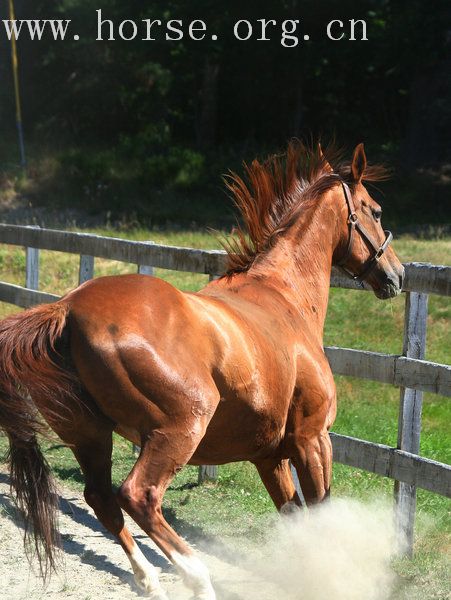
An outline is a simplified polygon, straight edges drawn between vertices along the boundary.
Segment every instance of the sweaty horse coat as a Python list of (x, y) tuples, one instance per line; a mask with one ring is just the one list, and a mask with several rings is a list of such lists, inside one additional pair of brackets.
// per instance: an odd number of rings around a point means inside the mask
[[(335, 386), (322, 341), (332, 263), (340, 263), (352, 274), (362, 274), (381, 299), (400, 293), (403, 270), (380, 226), (380, 207), (372, 200), (361, 181), (377, 179), (377, 169), (367, 167), (362, 144), (356, 148), (351, 166), (332, 168), (320, 151), (291, 145), (285, 162), (275, 158), (264, 164), (255, 162), (248, 168), (249, 186), (235, 176), (229, 184), (247, 226), (230, 245), (227, 275), (196, 293), (183, 293), (159, 279), (137, 275), (101, 278), (87, 282), (54, 304), (40, 306), (0, 322), (0, 425), (10, 436), (12, 483), (34, 529), (38, 550), (43, 542), (45, 556), (52, 562), (52, 546), (55, 542), (54, 503), (48, 471), (35, 438), (42, 428), (36, 408), (64, 442), (70, 446), (86, 477), (85, 497), (99, 519), (117, 539), (129, 557), (138, 584), (153, 598), (165, 598), (156, 571), (145, 559), (124, 524), (122, 509), (127, 512), (169, 557), (198, 599), (213, 600), (215, 596), (206, 568), (166, 522), (161, 511), (163, 495), (175, 473), (186, 464), (217, 464), (245, 459), (254, 463), (277, 508), (284, 511), (301, 504), (290, 474), (288, 458), (294, 463), (307, 504), (320, 502), (329, 494), (333, 456), (328, 432), (336, 413)], [(113, 430), (141, 446), (140, 457), (116, 496), (111, 490), (111, 455)]]

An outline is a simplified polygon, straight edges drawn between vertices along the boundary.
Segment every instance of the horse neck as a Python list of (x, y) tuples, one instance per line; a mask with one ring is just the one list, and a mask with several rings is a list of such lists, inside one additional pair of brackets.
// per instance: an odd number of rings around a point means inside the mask
[(302, 314), (317, 323), (319, 331), (322, 337), (328, 302), (333, 253), (338, 241), (338, 234), (336, 210), (340, 205), (335, 201), (333, 189), (316, 201), (309, 201), (294, 223), (280, 236), (274, 247), (261, 257), (249, 271), (249, 275), (253, 274), (261, 278), (265, 276), (268, 284), (277, 286), (287, 300)]

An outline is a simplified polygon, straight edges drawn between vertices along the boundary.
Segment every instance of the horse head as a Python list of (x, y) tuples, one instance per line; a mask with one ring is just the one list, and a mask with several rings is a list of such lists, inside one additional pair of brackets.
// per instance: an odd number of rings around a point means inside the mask
[(340, 177), (341, 188), (340, 193), (343, 199), (339, 218), (340, 228), (340, 238), (334, 253), (334, 264), (338, 266), (354, 279), (369, 284), (378, 298), (385, 299), (396, 296), (401, 292), (404, 273), (404, 269), (390, 244), (393, 236), (391, 232), (383, 230), (381, 222), (382, 210), (379, 204), (372, 198), (363, 184), (368, 167), (363, 144), (359, 144), (355, 149), (349, 171), (346, 177)]

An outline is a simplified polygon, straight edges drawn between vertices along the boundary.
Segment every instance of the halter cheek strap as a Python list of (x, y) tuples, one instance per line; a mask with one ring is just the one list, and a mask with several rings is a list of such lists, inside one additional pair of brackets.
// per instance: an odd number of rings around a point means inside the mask
[[(340, 260), (336, 263), (339, 267), (355, 280), (362, 281), (370, 274), (385, 252), (393, 238), (392, 232), (384, 230), (386, 238), (381, 246), (360, 222), (356, 212), (351, 192), (347, 184), (341, 180), (341, 184), (343, 189), (348, 209), (348, 217), (349, 235), (346, 249), (344, 254)], [(354, 233), (356, 229), (373, 250), (375, 254), (365, 264), (362, 272), (355, 274), (344, 266), (351, 254), (354, 240)]]

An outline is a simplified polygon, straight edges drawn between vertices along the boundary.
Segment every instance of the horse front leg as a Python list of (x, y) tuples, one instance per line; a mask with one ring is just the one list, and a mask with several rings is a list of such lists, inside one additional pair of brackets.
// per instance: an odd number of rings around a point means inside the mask
[(317, 504), (329, 497), (332, 473), (332, 446), (329, 434), (329, 430), (335, 420), (337, 407), (335, 382), (326, 356), (322, 352), (309, 357), (304, 357), (298, 366), (300, 374), (296, 385), (297, 395), (294, 396), (292, 408), (289, 418), (289, 440), (287, 451), (297, 472), (304, 497), (307, 505)]
[(270, 458), (257, 461), (253, 461), (259, 473), (260, 477), (272, 500), (278, 511), (284, 514), (293, 512), (301, 507), (301, 502), (294, 485), (288, 459)]
[(302, 491), (307, 505), (311, 505), (319, 503), (329, 497), (332, 472), (332, 447), (329, 435), (327, 429), (320, 432), (309, 436), (301, 435), (297, 436), (295, 443), (295, 449), (293, 453), (292, 460), (298, 474)]

